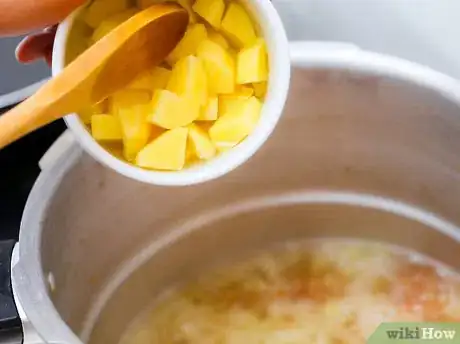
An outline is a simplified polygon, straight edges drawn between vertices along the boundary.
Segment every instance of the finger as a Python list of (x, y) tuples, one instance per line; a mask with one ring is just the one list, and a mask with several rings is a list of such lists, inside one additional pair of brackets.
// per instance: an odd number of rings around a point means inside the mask
[(38, 59), (45, 58), (50, 61), (51, 57), (50, 55), (52, 51), (55, 33), (52, 31), (44, 32), (29, 36), (24, 39), (18, 46), (16, 50), (16, 57), (19, 62), (24, 63), (29, 63), (34, 61)]

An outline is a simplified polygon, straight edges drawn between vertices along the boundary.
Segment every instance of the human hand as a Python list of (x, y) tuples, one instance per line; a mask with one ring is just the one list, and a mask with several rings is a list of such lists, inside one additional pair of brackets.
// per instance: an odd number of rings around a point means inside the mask
[(0, 13), (4, 13), (0, 18), (0, 35), (15, 35), (25, 33), (44, 28), (48, 28), (41, 32), (32, 34), (25, 38), (19, 45), (16, 51), (17, 60), (24, 63), (31, 62), (44, 57), (50, 65), (51, 61), (51, 56), (55, 33), (56, 32), (55, 25), (61, 21), (76, 8), (84, 3), (86, 0), (0, 0)]

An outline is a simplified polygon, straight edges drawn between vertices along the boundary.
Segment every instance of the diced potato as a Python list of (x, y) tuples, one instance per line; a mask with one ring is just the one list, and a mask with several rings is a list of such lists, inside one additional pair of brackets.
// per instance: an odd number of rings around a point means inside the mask
[(208, 82), (205, 68), (203, 62), (195, 56), (188, 56), (178, 61), (173, 69), (168, 83), (166, 89), (180, 96), (191, 98), (199, 103), (199, 105), (203, 105), (207, 103), (208, 93)]
[(218, 103), (218, 97), (211, 97), (210, 99), (209, 97), (207, 104), (201, 108), (200, 114), (198, 118), (196, 119), (199, 121), (212, 121), (217, 120), (218, 116), (218, 108), (219, 110)]
[(245, 97), (248, 98), (254, 95), (254, 89), (251, 87), (246, 86), (242, 85), (237, 85), (235, 89), (235, 94), (241, 97)]
[(92, 36), (92, 42), (96, 42), (105, 36), (114, 29), (133, 16), (137, 13), (137, 10), (131, 9), (132, 10), (127, 10), (121, 13), (116, 14), (105, 20), (101, 22), (95, 30)]
[(158, 90), (155, 91), (152, 103), (152, 112), (148, 117), (148, 121), (160, 127), (167, 129), (173, 129), (187, 125), (193, 122), (199, 116), (200, 106), (193, 98), (187, 98), (181, 97), (176, 94), (166, 90)]
[(208, 39), (218, 44), (227, 50), (231, 47), (230, 46), (228, 42), (224, 36), (216, 31), (212, 29), (208, 29)]
[(225, 114), (229, 112), (233, 112), (235, 107), (238, 107), (243, 102), (252, 96), (254, 93), (253, 89), (247, 86), (237, 85), (235, 89), (235, 93), (228, 95), (223, 95), (219, 96), (218, 113), (219, 116), (223, 116)]
[(150, 104), (140, 104), (128, 108), (120, 109), (118, 115), (122, 129), (123, 145), (123, 152), (124, 158), (128, 161), (133, 161), (140, 150), (148, 143), (151, 133), (151, 125), (147, 121), (147, 117), (149, 114), (151, 109)]
[(150, 124), (150, 131), (149, 142), (154, 140), (159, 137), (159, 136), (165, 132), (166, 132), (166, 129), (160, 127), (152, 124)]
[(256, 40), (256, 35), (251, 19), (245, 9), (241, 5), (234, 3), (230, 3), (221, 24), (221, 28), (226, 35), (236, 46), (240, 48), (250, 46), (254, 44)]
[(210, 136), (215, 145), (221, 148), (236, 145), (249, 135), (255, 128), (259, 120), (262, 106), (261, 102), (255, 97), (251, 97), (238, 105), (233, 111), (227, 113), (218, 119), (209, 131)]
[(237, 58), (237, 84), (244, 84), (264, 82), (268, 80), (268, 59), (264, 41), (259, 39), (256, 44), (239, 52)]
[(100, 114), (91, 116), (91, 130), (93, 138), (99, 141), (120, 140), (122, 139), (122, 135), (121, 126), (119, 121), (117, 117), (111, 115), (103, 114)]
[(203, 60), (208, 79), (208, 86), (211, 94), (226, 94), (233, 93), (235, 88), (235, 63), (231, 55), (221, 46), (210, 40), (205, 40), (199, 45), (197, 52), (198, 57)]
[(147, 90), (150, 91), (157, 89), (164, 89), (168, 83), (171, 71), (165, 68), (161, 67), (154, 67), (154, 70), (144, 72), (129, 85), (128, 84), (127, 89)]
[(92, 106), (86, 107), (77, 113), (84, 124), (90, 124), (91, 122), (91, 117), (96, 114), (103, 114), (107, 113), (106, 103), (107, 102), (103, 101)]
[(97, 28), (100, 23), (111, 16), (124, 11), (128, 9), (129, 5), (129, 0), (96, 0), (98, 1), (93, 1), (89, 7), (84, 10), (83, 19), (86, 24), (93, 28)]
[(135, 164), (143, 168), (162, 170), (169, 170), (176, 171), (180, 170), (184, 167), (186, 159), (186, 150), (188, 134), (188, 129), (181, 127), (166, 132), (162, 134), (156, 139), (144, 147), (138, 154), (136, 158)]
[(217, 151), (214, 145), (205, 131), (201, 130), (197, 125), (191, 124), (189, 127), (189, 144), (192, 150), (197, 157), (202, 160), (208, 160), (216, 155)]
[(218, 105), (218, 116), (220, 117), (228, 113), (232, 113), (233, 112), (240, 107), (249, 97), (238, 95), (233, 94), (231, 95), (227, 95), (219, 96)]
[(169, 81), (171, 75), (171, 71), (168, 69), (161, 67), (155, 67), (152, 72), (152, 79), (153, 83), (151, 87), (151, 89), (155, 90), (156, 89), (165, 89)]
[(187, 56), (195, 54), (197, 49), (201, 42), (207, 38), (207, 33), (205, 25), (197, 23), (189, 26), (182, 39), (175, 48), (166, 59), (166, 60), (171, 66), (181, 59)]
[(124, 108), (128, 108), (136, 105), (150, 103), (151, 99), (151, 95), (150, 92), (137, 90), (123, 90), (116, 93), (110, 97), (110, 113), (114, 115), (118, 115), (119, 109)]
[(225, 9), (225, 5), (224, 0), (197, 0), (193, 6), (193, 10), (205, 20), (212, 26), (216, 28), (220, 27), (222, 19)]
[(267, 82), (263, 82), (261, 83), (255, 83), (253, 84), (254, 92), (255, 96), (259, 98), (259, 99), (263, 99), (265, 97), (267, 90)]
[(177, 0), (180, 5), (188, 12), (189, 16), (189, 22), (193, 24), (194, 23), (196, 23), (197, 19), (197, 17), (195, 13), (192, 8), (192, 0)]

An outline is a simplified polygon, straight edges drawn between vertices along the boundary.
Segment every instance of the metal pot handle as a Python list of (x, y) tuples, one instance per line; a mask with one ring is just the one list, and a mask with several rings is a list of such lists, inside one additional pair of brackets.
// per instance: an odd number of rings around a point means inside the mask
[(13, 293), (11, 280), (12, 258), (13, 250), (17, 242), (13, 240), (9, 240), (7, 241), (0, 241), (0, 343), (9, 344), (19, 344), (23, 343), (23, 335), (22, 322), (17, 309)]

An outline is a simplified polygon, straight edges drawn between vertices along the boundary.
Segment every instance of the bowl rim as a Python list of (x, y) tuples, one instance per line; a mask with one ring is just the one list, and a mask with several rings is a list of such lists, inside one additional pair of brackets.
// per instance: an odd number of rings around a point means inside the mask
[[(241, 143), (226, 152), (222, 153), (210, 160), (190, 167), (180, 171), (153, 171), (134, 166), (112, 155), (94, 140), (76, 114), (69, 114), (63, 119), (85, 151), (104, 165), (127, 177), (142, 182), (162, 186), (184, 186), (198, 184), (218, 178), (232, 171), (250, 159), (263, 145), (273, 132), (282, 114), (287, 99), (290, 82), (291, 68), (289, 49), (289, 44), (285, 30), (280, 18), (272, 3), (268, 0), (249, 0), (250, 7), (260, 15), (258, 22), (260, 26), (267, 43), (270, 71), (266, 99), (263, 103), (260, 119), (256, 129)], [(56, 75), (65, 67), (65, 59), (68, 37), (73, 24), (83, 6), (70, 15), (67, 19), (58, 26), (53, 51), (52, 76)]]

